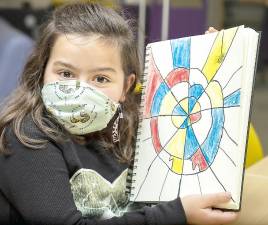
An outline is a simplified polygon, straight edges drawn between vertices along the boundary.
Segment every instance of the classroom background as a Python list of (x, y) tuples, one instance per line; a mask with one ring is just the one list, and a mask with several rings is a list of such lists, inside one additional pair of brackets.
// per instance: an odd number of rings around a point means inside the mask
[[(268, 113), (268, 0), (146, 0), (91, 0), (114, 8), (118, 8), (124, 10), (127, 17), (135, 19), (137, 28), (137, 41), (140, 51), (141, 58), (143, 61), (144, 48), (147, 43), (150, 42), (192, 35), (202, 34), (210, 26), (221, 29), (244, 24), (255, 29), (262, 32), (262, 38), (260, 43), (258, 63), (252, 105), (251, 121), (256, 131), (257, 137), (261, 144), (263, 155), (268, 155), (268, 121), (267, 117)], [(30, 53), (35, 41), (38, 36), (38, 27), (45, 19), (54, 8), (69, 1), (59, 0), (0, 0), (0, 106), (4, 108), (4, 100), (14, 89), (25, 62), (26, 57)]]

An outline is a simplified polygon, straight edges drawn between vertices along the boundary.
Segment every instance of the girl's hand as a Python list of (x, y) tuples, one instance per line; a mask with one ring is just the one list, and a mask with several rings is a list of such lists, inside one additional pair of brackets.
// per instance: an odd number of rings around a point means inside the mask
[(231, 198), (230, 194), (226, 193), (219, 193), (217, 194), (209, 194), (201, 196), (202, 195), (195, 195), (187, 196), (181, 199), (184, 210), (186, 215), (188, 225), (189, 224), (204, 224), (209, 225), (224, 224), (232, 222), (236, 219), (237, 219), (238, 213), (234, 212), (223, 211), (218, 209), (212, 209), (212, 207), (221, 203), (225, 203), (229, 201)]
[(207, 31), (206, 30), (205, 34), (211, 33), (219, 31), (217, 30), (213, 27), (209, 27)]

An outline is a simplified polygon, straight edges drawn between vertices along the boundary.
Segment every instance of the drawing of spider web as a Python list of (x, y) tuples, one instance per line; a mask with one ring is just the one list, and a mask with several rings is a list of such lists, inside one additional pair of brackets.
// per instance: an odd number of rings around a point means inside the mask
[[(148, 181), (149, 184), (153, 176), (158, 175), (162, 177), (161, 184), (156, 191), (158, 200), (176, 197), (186, 193), (181, 193), (181, 186), (189, 186), (189, 192), (202, 193), (209, 192), (210, 187), (205, 187), (204, 182), (210, 182), (209, 179), (213, 179), (218, 191), (232, 191), (232, 187), (225, 182), (227, 176), (215, 171), (213, 166), (223, 162), (230, 167), (236, 167), (236, 157), (234, 152), (225, 148), (226, 143), (233, 145), (233, 149), (238, 146), (236, 133), (230, 131), (234, 120), (228, 119), (239, 113), (240, 101), (240, 87), (239, 82), (242, 63), (236, 64), (228, 70), (221, 69), (228, 59), (229, 51), (234, 51), (231, 47), (239, 28), (234, 28), (219, 32), (213, 36), (212, 46), (203, 53), (203, 64), (191, 63), (191, 52), (194, 37), (184, 38), (168, 41), (165, 46), (169, 45), (171, 53), (170, 59), (173, 69), (170, 71), (161, 69), (157, 66), (164, 64), (159, 59), (152, 46), (149, 68), (150, 75), (146, 89), (145, 103), (143, 119), (149, 124), (151, 137), (144, 137), (141, 141), (145, 143), (151, 141), (156, 154), (149, 164), (146, 174), (138, 189), (136, 199)], [(169, 186), (174, 186), (173, 191)], [(213, 163), (217, 157), (217, 162)]]

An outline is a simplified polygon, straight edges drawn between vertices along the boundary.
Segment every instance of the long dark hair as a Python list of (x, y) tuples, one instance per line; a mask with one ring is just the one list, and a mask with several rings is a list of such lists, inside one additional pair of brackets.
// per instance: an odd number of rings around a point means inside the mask
[[(99, 34), (107, 41), (117, 42), (121, 52), (121, 58), (122, 66), (125, 76), (125, 80), (132, 73), (136, 75), (136, 80), (139, 80), (140, 70), (140, 64), (134, 35), (130, 28), (129, 20), (124, 19), (123, 16), (111, 9), (103, 7), (101, 5), (90, 3), (76, 3), (66, 5), (56, 9), (48, 21), (41, 29), (40, 37), (37, 41), (36, 46), (26, 64), (18, 87), (10, 98), (5, 107), (0, 114), (0, 153), (8, 153), (7, 144), (5, 140), (5, 135), (7, 131), (7, 127), (10, 126), (16, 136), (21, 143), (26, 146), (33, 149), (38, 149), (44, 146), (47, 142), (47, 140), (36, 139), (27, 135), (22, 131), (24, 118), (30, 115), (32, 119), (38, 128), (51, 139), (55, 141), (63, 141), (64, 132), (51, 116), (46, 111), (41, 96), (41, 91), (43, 84), (43, 75), (53, 46), (57, 37), (63, 34), (79, 34), (84, 35)], [(136, 81), (127, 93), (125, 102), (123, 104), (123, 111), (124, 117), (123, 122), (120, 127), (120, 133), (121, 137), (119, 145), (113, 145), (107, 131), (95, 133), (94, 138), (99, 141), (104, 148), (110, 150), (116, 155), (119, 160), (126, 162), (130, 162), (132, 155), (135, 136), (135, 130), (138, 118), (137, 106), (137, 102), (133, 93)]]

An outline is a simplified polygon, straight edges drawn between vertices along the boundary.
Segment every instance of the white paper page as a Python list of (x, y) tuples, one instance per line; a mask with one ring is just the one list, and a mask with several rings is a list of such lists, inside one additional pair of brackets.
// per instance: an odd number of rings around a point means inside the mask
[[(135, 167), (132, 183), (131, 201), (140, 201), (149, 202), (166, 201), (190, 194), (196, 194), (215, 193), (225, 191), (231, 192), (233, 201), (221, 207), (233, 209), (239, 209), (245, 145), (249, 111), (249, 106), (255, 61), (254, 56), (258, 38), (256, 34), (242, 26), (216, 33), (150, 44), (149, 56), (147, 57), (146, 74), (148, 73), (143, 94), (144, 104), (142, 108), (143, 121), (140, 125), (138, 139), (138, 143)], [(244, 46), (251, 48), (250, 52), (245, 53)], [(250, 39), (245, 41), (249, 35)], [(252, 46), (247, 43), (252, 42)]]

